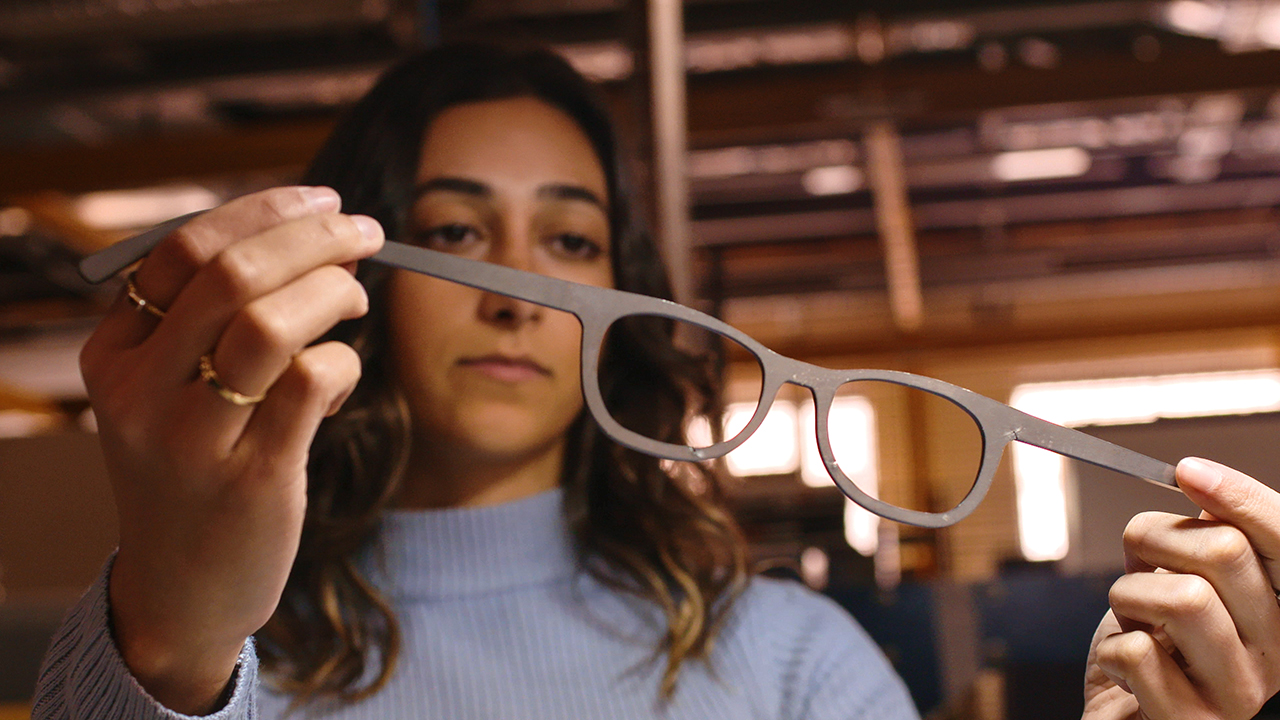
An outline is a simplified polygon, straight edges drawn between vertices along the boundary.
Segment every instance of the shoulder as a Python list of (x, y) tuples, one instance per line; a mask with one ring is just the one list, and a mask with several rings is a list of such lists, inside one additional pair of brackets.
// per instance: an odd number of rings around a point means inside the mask
[(761, 683), (772, 687), (783, 717), (898, 719), (917, 717), (906, 689), (878, 646), (847, 611), (831, 599), (796, 582), (756, 577), (734, 604), (726, 619), (721, 639), (729, 647), (745, 654), (744, 660)]

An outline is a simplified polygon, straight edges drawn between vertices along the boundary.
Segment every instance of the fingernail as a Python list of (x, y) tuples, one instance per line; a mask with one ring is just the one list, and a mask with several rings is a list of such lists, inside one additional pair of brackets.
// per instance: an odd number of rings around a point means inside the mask
[(1212, 492), (1223, 479), (1220, 469), (1201, 459), (1192, 457), (1185, 458), (1179, 463), (1177, 472), (1179, 483), (1193, 488), (1204, 493)]
[(371, 217), (363, 215), (352, 215), (352, 219), (356, 224), (363, 236), (368, 240), (380, 240), (383, 236), (383, 230), (380, 224)]
[(341, 206), (341, 198), (337, 192), (331, 188), (322, 186), (302, 188), (302, 194), (307, 204), (314, 212), (336, 212)]

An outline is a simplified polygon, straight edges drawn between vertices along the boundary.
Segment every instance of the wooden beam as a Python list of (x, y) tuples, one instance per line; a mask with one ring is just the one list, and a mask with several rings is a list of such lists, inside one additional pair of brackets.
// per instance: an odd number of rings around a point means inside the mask
[(665, 256), (676, 301), (692, 303), (694, 285), (691, 272), (691, 250), (690, 185), (686, 168), (688, 139), (686, 77), (684, 54), (683, 5), (682, 0), (646, 0), (647, 12), (651, 120), (653, 157), (652, 162), (657, 224), (656, 232)]
[(1012, 64), (997, 72), (987, 72), (974, 61), (887, 63), (873, 67), (856, 63), (691, 77), (689, 85), (689, 123), (692, 147), (795, 139), (834, 132), (851, 120), (892, 114), (901, 120), (924, 116), (933, 122), (948, 117), (970, 118), (980, 111), (1015, 106), (1105, 100), (1144, 96), (1248, 90), (1280, 86), (1280, 50), (1229, 54), (1207, 41), (1168, 37), (1157, 62), (1141, 62), (1127, 52), (1078, 54), (1065, 53), (1060, 66), (1046, 69)]
[(905, 333), (917, 332), (923, 324), (923, 304), (918, 255), (907, 192), (905, 174), (899, 136), (891, 121), (878, 121), (869, 125), (864, 137), (867, 159), (866, 166), (873, 197), (877, 227), (883, 249), (890, 305), (896, 326)]

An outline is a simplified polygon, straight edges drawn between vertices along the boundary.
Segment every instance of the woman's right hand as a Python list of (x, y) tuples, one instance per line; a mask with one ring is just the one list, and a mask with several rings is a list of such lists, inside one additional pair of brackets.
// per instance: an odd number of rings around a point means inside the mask
[[(124, 295), (114, 304), (81, 353), (81, 366), (97, 421), (120, 520), (120, 545), (111, 573), (109, 593), (115, 639), (130, 670), (152, 696), (173, 710), (199, 715), (216, 709), (246, 638), (260, 628), (275, 610), (297, 550), (306, 503), (306, 466), (310, 443), (322, 418), (338, 409), (361, 375), (358, 357), (350, 347), (334, 342), (310, 345), (337, 322), (365, 314), (369, 300), (350, 269), (382, 247), (382, 229), (370, 217), (340, 215), (340, 198), (331, 188), (276, 188), (236, 199), (189, 222), (161, 242), (136, 271), (137, 294), (166, 312), (162, 319), (136, 309)], [(223, 398), (199, 376), (199, 359), (207, 353), (225, 385), (247, 395), (266, 393), (261, 403), (240, 407)]]

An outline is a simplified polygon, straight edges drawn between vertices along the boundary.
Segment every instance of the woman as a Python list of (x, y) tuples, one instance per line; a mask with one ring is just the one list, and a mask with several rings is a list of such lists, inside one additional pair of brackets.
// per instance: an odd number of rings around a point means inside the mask
[[(455, 48), (426, 53), (391, 72), (338, 130), (307, 178), (310, 187), (278, 189), (236, 200), (187, 225), (154, 250), (85, 349), (82, 361), (119, 507), (121, 547), (99, 583), (74, 610), (50, 650), (36, 704), (36, 717), (173, 717), (175, 713), (278, 717), (290, 708), (335, 717), (735, 717), (890, 718), (915, 716), (901, 684), (862, 632), (833, 605), (792, 585), (745, 579), (738, 537), (703, 476), (672, 476), (657, 462), (603, 441), (584, 414), (577, 382), (578, 334), (572, 319), (536, 306), (366, 264), (355, 281), (348, 270), (389, 237), (567, 279), (659, 295), (668, 293), (656, 252), (631, 218), (610, 128), (579, 78), (551, 56)], [(1142, 519), (1128, 541), (1135, 569), (1095, 642), (1088, 713), (1095, 717), (1175, 717), (1186, 708), (1243, 718), (1279, 685), (1271, 643), (1280, 622), (1262, 557), (1280, 557), (1271, 495), (1230, 472), (1184, 462), (1181, 477), (1201, 505), (1229, 523)], [(712, 404), (711, 385), (665, 335), (640, 328), (613, 339), (603, 374), (613, 407), (653, 433), (676, 437), (686, 410)], [(1208, 592), (1169, 594), (1168, 578)]]
[[(664, 296), (670, 293), (655, 249), (631, 212), (610, 124), (583, 81), (553, 55), (465, 47), (430, 51), (391, 71), (338, 129), (301, 187), (240, 198), (192, 222), (157, 247), (132, 278), (133, 304), (164, 311), (160, 318), (119, 301), (83, 352), (83, 364), (118, 502), (123, 535), (103, 585), (85, 598), (53, 645), (37, 702), (37, 716), (165, 716), (165, 710), (232, 717), (282, 715), (290, 705), (339, 717), (915, 717), (904, 687), (866, 636), (834, 605), (793, 585), (745, 579), (742, 543), (701, 468), (671, 473), (658, 461), (606, 442), (585, 413), (578, 378), (580, 330), (570, 316), (443, 281), (364, 264), (357, 283), (345, 268), (376, 251), (385, 235), (445, 251), (575, 281)], [(612, 338), (601, 373), (611, 408), (652, 435), (677, 438), (686, 413), (714, 400), (703, 364), (677, 350), (670, 336), (644, 325)], [(273, 692), (255, 693), (258, 662)]]

